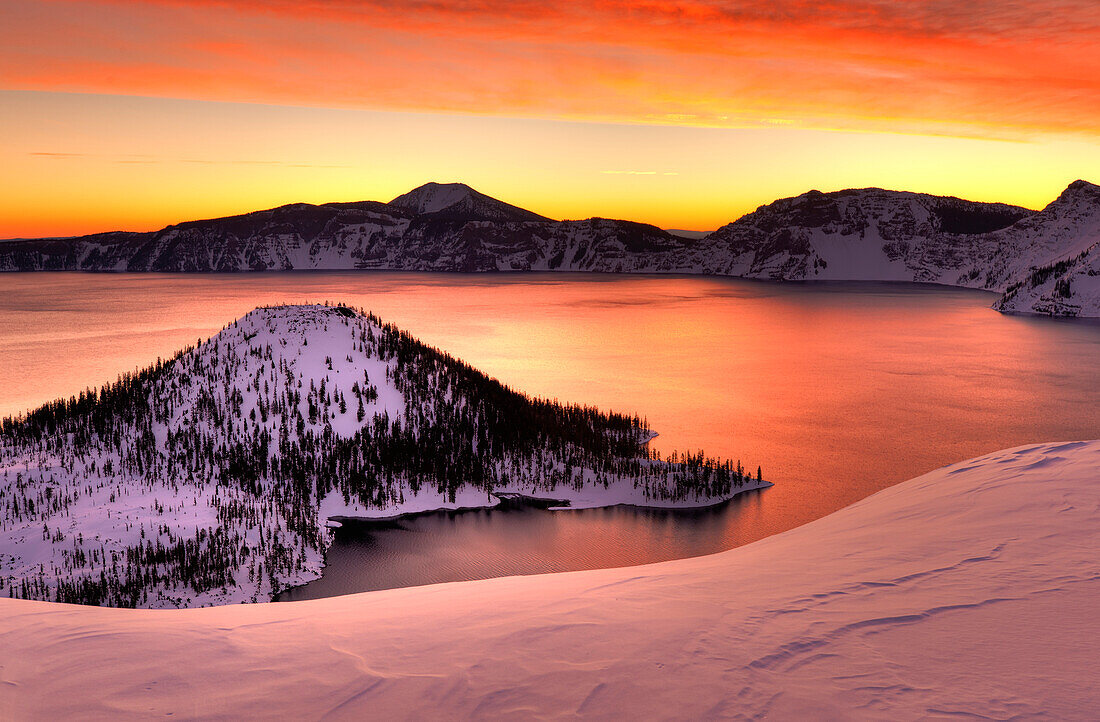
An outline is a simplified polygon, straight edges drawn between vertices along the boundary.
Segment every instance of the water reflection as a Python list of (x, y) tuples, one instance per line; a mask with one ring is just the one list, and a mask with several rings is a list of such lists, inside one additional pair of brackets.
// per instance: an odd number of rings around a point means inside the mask
[[(996, 295), (952, 288), (866, 283), (777, 284), (717, 278), (550, 274), (486, 274), (332, 273), (190, 275), (0, 274), (0, 414), (12, 413), (107, 380), (204, 337), (260, 304), (341, 301), (370, 309), (424, 340), (529, 393), (645, 416), (660, 435), (653, 443), (660, 451), (698, 449), (762, 466), (775, 487), (698, 521), (619, 510), (565, 515), (511, 512), (415, 523), (405, 530), (378, 532), (370, 555), (335, 547), (327, 575), (341, 575), (340, 565), (376, 565), (375, 557), (401, 559), (401, 563), (384, 562), (371, 584), (423, 583), (443, 568), (452, 577), (555, 569), (565, 564), (649, 561), (737, 546), (809, 522), (890, 485), (954, 461), (1025, 443), (1100, 437), (1100, 323), (1006, 316), (989, 309)], [(502, 538), (528, 561), (511, 561), (496, 547)], [(493, 562), (471, 564), (470, 547)]]
[(677, 511), (623, 507), (555, 512), (533, 508), (517, 508), (434, 513), (388, 522), (349, 522), (336, 533), (336, 541), (327, 554), (325, 576), (304, 586), (284, 592), (278, 601), (292, 601), (381, 589), (493, 577), (627, 566), (704, 555), (728, 549), (746, 541), (737, 534), (743, 522), (751, 526), (761, 510), (763, 490), (744, 493), (727, 503), (703, 509)]

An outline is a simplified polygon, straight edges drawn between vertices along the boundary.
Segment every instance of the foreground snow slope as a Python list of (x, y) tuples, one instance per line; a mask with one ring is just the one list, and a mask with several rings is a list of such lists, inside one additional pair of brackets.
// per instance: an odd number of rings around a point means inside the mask
[(9, 718), (217, 718), (393, 718), (592, 717), (697, 719), (711, 717), (797, 719), (1030, 718), (1085, 719), (1100, 709), (1100, 649), (1095, 644), (1100, 596), (1100, 441), (1025, 446), (960, 463), (895, 486), (809, 525), (722, 554), (641, 567), (436, 585), (304, 602), (162, 612), (85, 608), (15, 600), (0, 600), (0, 715)]

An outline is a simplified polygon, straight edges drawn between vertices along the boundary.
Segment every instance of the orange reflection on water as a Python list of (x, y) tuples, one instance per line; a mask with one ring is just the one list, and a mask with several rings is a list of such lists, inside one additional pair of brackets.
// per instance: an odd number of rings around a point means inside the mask
[(989, 308), (993, 295), (956, 289), (875, 284), (775, 284), (724, 279), (546, 274), (474, 275), (378, 273), (297, 273), (289, 274), (176, 275), (0, 274), (0, 414), (9, 414), (108, 380), (207, 336), (259, 304), (340, 301), (368, 309), (524, 392), (643, 415), (661, 435), (653, 442), (659, 450), (698, 449), (741, 460), (753, 471), (758, 463), (777, 485), (720, 519), (723, 549), (808, 522), (887, 486), (948, 463), (997, 449), (1033, 442), (1095, 437), (1100, 429), (1100, 389), (1095, 382), (1100, 348), (1100, 324), (1002, 316)]

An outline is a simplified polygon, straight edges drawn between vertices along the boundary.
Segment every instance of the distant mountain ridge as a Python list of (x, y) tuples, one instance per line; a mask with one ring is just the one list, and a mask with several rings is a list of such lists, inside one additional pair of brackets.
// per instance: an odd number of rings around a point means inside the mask
[(461, 183), (428, 183), (386, 203), (371, 201), (315, 205), (293, 204), (232, 217), (186, 222), (148, 233), (117, 232), (62, 239), (16, 240), (0, 243), (0, 271), (48, 270), (210, 272), (317, 269), (366, 269), (477, 272), (506, 271), (573, 271), (707, 274), (778, 280), (870, 280), (933, 283), (984, 289), (1005, 294), (995, 307), (1008, 312), (1100, 317), (1100, 186), (1077, 180), (1043, 210), (876, 188), (807, 193), (774, 201), (699, 239), (675, 235), (648, 224), (601, 218), (556, 221), (489, 197)]

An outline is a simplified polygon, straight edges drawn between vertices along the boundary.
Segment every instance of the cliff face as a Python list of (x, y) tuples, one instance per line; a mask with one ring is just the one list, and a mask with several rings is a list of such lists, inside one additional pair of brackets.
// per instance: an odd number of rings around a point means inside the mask
[(724, 250), (732, 275), (789, 280), (874, 280), (942, 283), (996, 289), (1004, 280), (988, 266), (999, 245), (992, 235), (1033, 214), (1026, 209), (1000, 204), (975, 203), (958, 199), (876, 189), (861, 189), (826, 194), (814, 191), (797, 197), (776, 201), (716, 231), (709, 239), (715, 243), (715, 255)]
[[(634, 273), (693, 273), (781, 280), (873, 280), (936, 283), (1014, 293), (997, 304), (1002, 310), (1063, 315), (1100, 315), (1091, 280), (1090, 250), (1100, 239), (1100, 188), (1079, 180), (1042, 211), (923, 194), (873, 189), (809, 193), (773, 202), (701, 238), (685, 238), (642, 223), (596, 218), (580, 221), (554, 221), (491, 198), (460, 184), (429, 184), (386, 203), (296, 204), (229, 218), (183, 223), (152, 233), (110, 233), (71, 239), (23, 240), (0, 243), (0, 271), (61, 270), (198, 272), (318, 269), (372, 269), (475, 272), (535, 270)], [(1060, 264), (1057, 279), (1043, 269)], [(1078, 258), (1072, 269), (1064, 263)]]
[(1026, 264), (1018, 262), (1015, 269), (1015, 279), (994, 307), (1005, 312), (1034, 313), (1058, 316), (1100, 316), (1100, 187), (1078, 180), (1045, 209), (1010, 229), (1016, 236), (1027, 238), (1031, 252), (1026, 258)]

